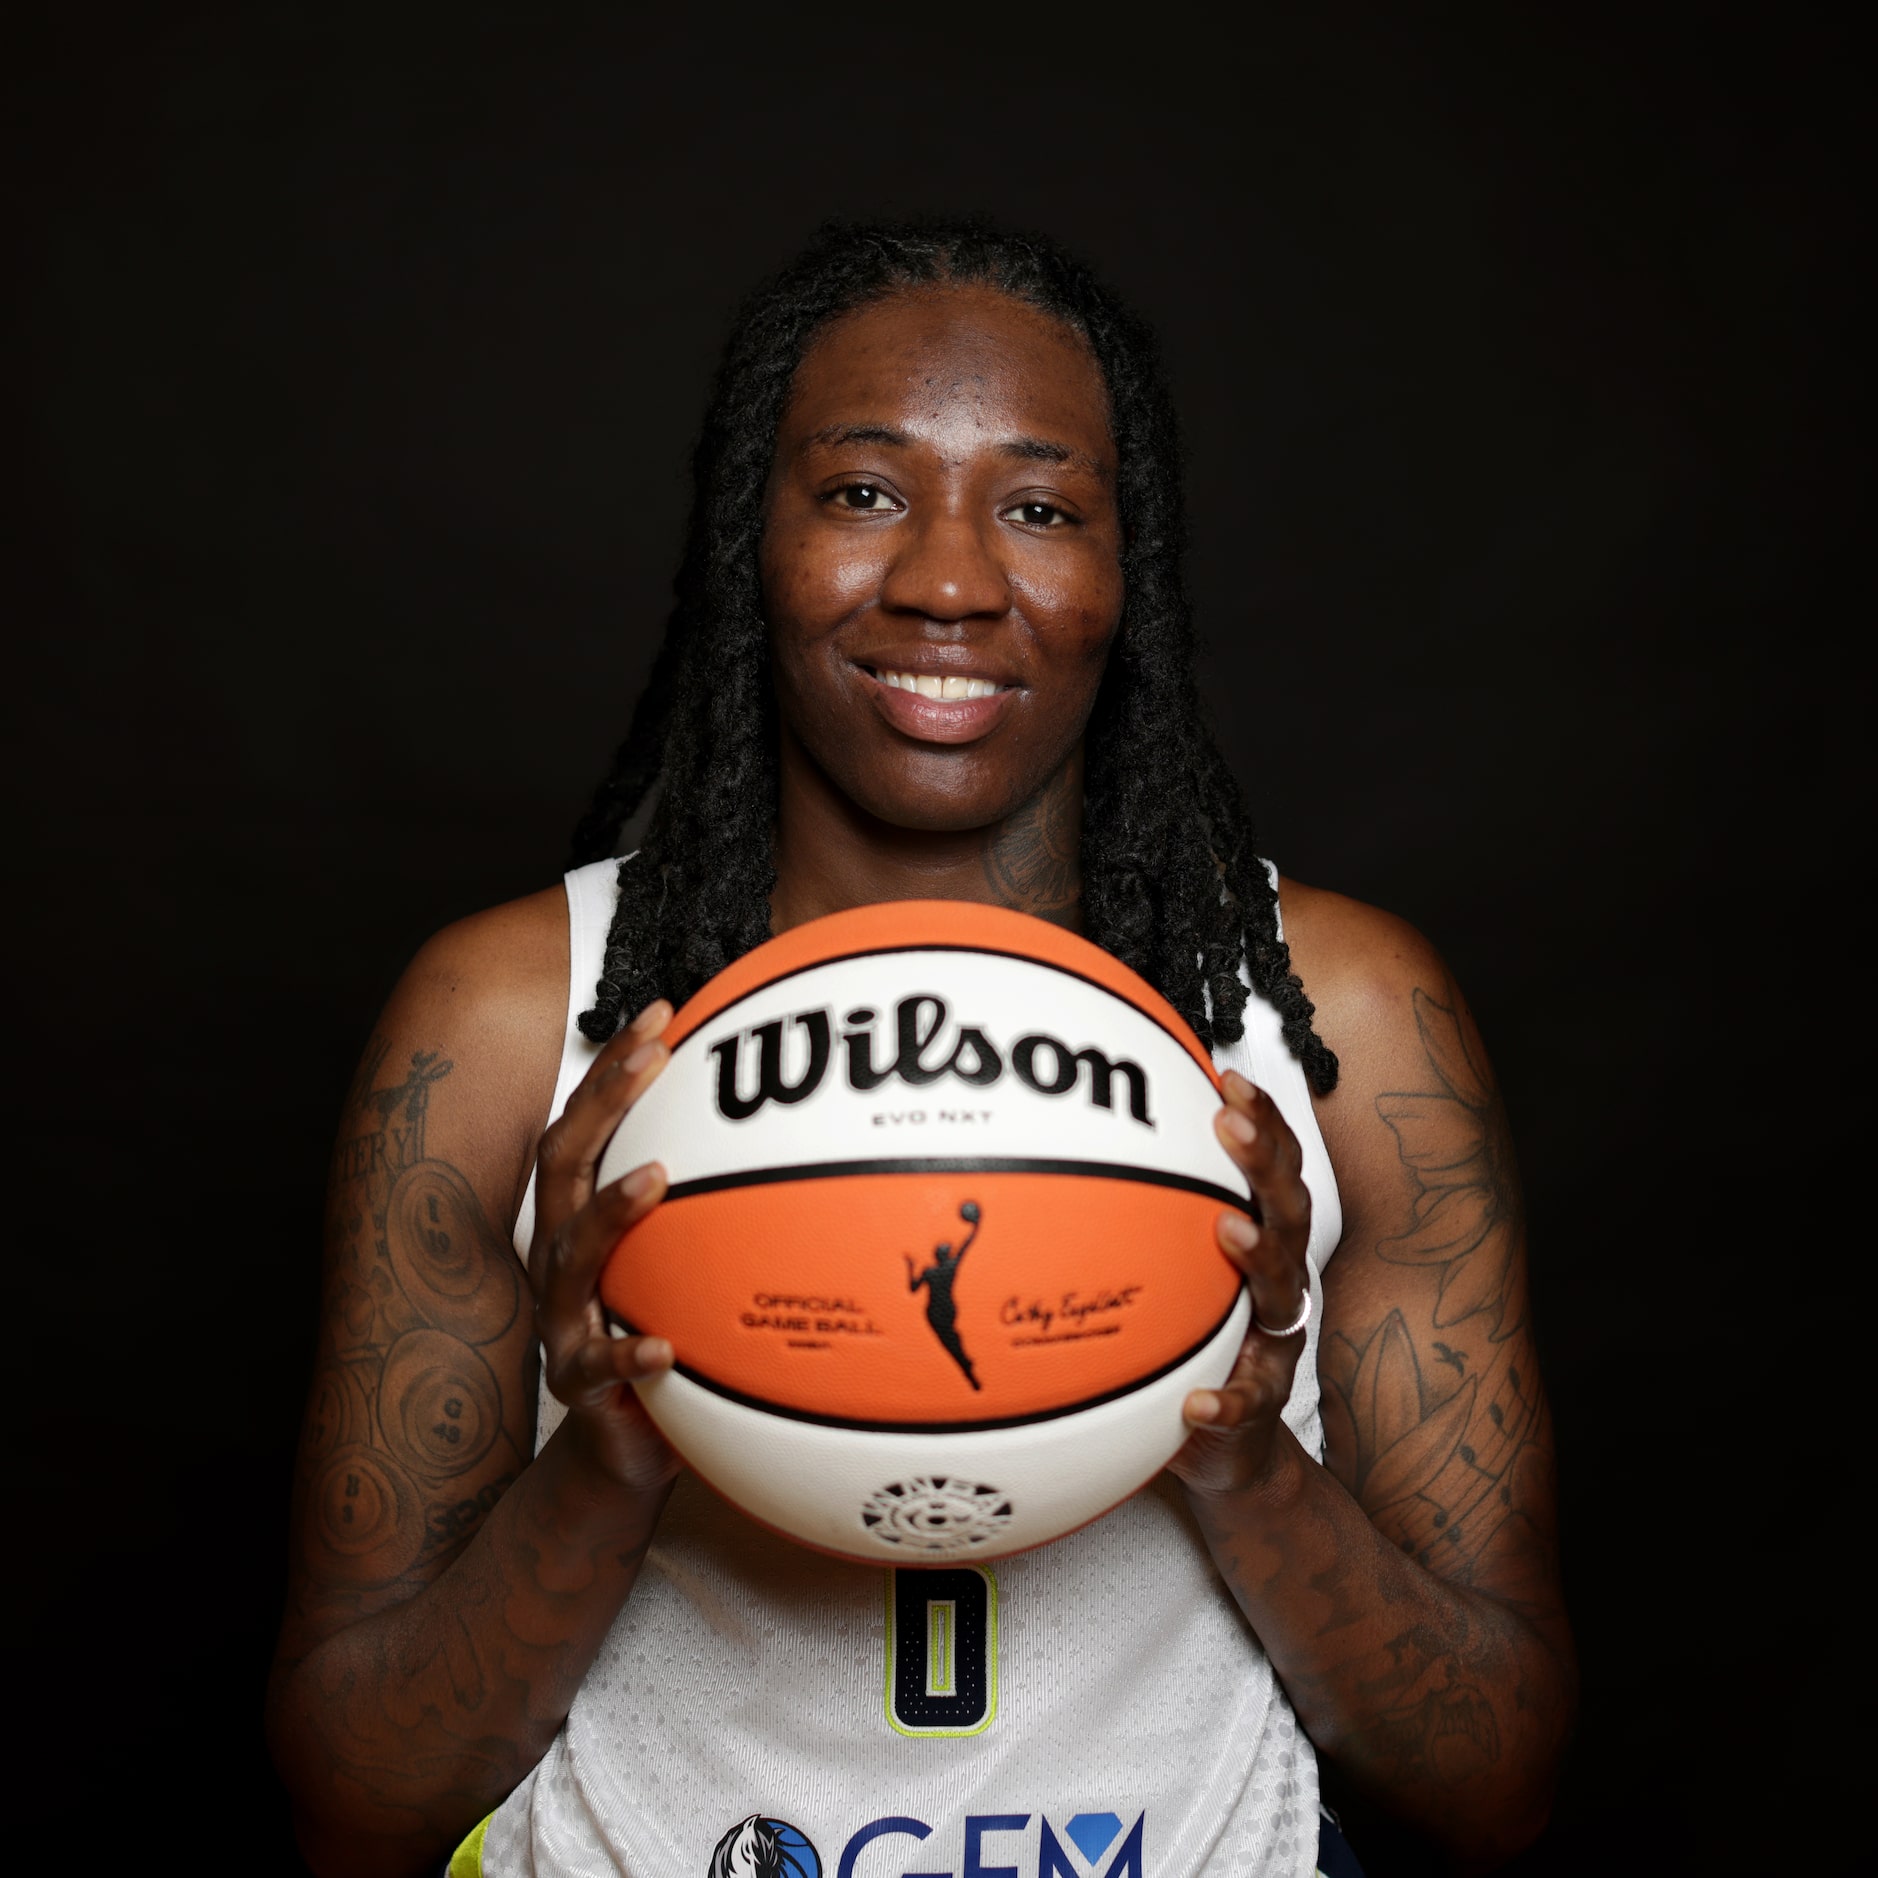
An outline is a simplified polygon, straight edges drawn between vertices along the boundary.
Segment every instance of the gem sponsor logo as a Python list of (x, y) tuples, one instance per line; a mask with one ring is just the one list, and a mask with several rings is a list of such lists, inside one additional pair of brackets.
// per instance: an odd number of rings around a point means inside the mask
[(957, 1839), (938, 1833), (930, 1823), (909, 1815), (887, 1815), (860, 1826), (847, 1837), (832, 1866), (823, 1865), (802, 1828), (756, 1815), (731, 1828), (719, 1842), (707, 1871), (707, 1878), (990, 1878), (1154, 1878), (1145, 1860), (1145, 1811), (1128, 1825), (1113, 1811), (1054, 1816), (1026, 1813), (966, 1815)]

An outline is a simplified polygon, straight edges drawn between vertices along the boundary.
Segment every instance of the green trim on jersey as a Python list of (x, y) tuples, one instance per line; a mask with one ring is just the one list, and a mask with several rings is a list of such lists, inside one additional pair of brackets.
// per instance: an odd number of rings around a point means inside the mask
[(485, 1836), (492, 1819), (493, 1813), (478, 1823), (453, 1854), (446, 1869), (445, 1878), (483, 1878), (482, 1853)]

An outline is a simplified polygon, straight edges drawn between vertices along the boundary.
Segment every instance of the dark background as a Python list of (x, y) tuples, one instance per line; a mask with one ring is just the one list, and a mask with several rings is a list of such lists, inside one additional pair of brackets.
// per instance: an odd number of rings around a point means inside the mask
[[(287, 1476), (314, 1310), (322, 1165), (350, 1064), (402, 962), (439, 923), (554, 879), (567, 831), (618, 735), (663, 618), (705, 380), (735, 299), (827, 213), (961, 205), (1044, 226), (1087, 253), (1159, 326), (1189, 433), (1196, 590), (1213, 702), (1270, 851), (1288, 871), (1407, 914), (1447, 952), (1497, 1055), (1534, 1200), (1537, 1306), (1561, 1438), (1569, 1584), (1583, 1644), (1584, 1716), (1554, 1827), (1521, 1872), (1850, 1870), (1871, 1723), (1851, 1666), (1865, 1641), (1832, 1379), (1859, 1370), (1858, 1250), (1825, 1211), (1851, 1132), (1852, 889), (1870, 804), (1850, 757), (1865, 705), (1837, 634), (1869, 617), (1846, 583), (1856, 464), (1850, 298), (1856, 93), (1850, 43), (1816, 11), (1344, 6), (1222, 13), (981, 7), (948, 24), (872, 7), (652, 16), (634, 7), (260, 5), (42, 9), (7, 59), (7, 243), (22, 266), (6, 353), (19, 481), (9, 593), (18, 1071), (6, 1089), (21, 1181), (7, 1618), (37, 1757), (15, 1777), (75, 1795), (102, 1851), (150, 1804), (206, 1870), (294, 1870), (257, 1712), (281, 1585)], [(1419, 1867), (1372, 1836), (1371, 1878)]]

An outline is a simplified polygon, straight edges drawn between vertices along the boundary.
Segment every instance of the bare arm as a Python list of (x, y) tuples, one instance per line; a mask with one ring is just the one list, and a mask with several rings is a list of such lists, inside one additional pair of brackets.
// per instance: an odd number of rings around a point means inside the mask
[[(667, 1012), (611, 1045), (541, 1150), (534, 1287), (493, 1220), (511, 1216), (552, 1085), (563, 999), (530, 996), (544, 973), (505, 954), (547, 924), (503, 912), (432, 942), (394, 996), (346, 1107), (329, 1190), (324, 1296), (316, 1368), (298, 1466), (289, 1600), (269, 1693), (269, 1737), (293, 1798), (303, 1849), (316, 1870), (357, 1874), (429, 1872), (540, 1758), (631, 1585), (670, 1481), (670, 1455), (648, 1432), (620, 1379), (670, 1359), (662, 1345), (585, 1352), (579, 1288), (620, 1235), (663, 1191), (657, 1172), (593, 1196), (592, 1163), (619, 1116), (662, 1065), (662, 1045), (625, 1067)], [(556, 1387), (577, 1409), (533, 1460), (538, 1290)]]
[[(1344, 1241), (1326, 1273), (1319, 1355), (1329, 1465), (1319, 1469), (1277, 1420), (1303, 1339), (1251, 1338), (1246, 1360), (1180, 1464), (1211, 1549), (1315, 1743), (1373, 1798), (1426, 1831), (1470, 1868), (1489, 1866), (1531, 1840), (1544, 1824), (1575, 1701), (1575, 1666), (1556, 1573), (1552, 1433), (1527, 1316), (1524, 1224), (1504, 1120), (1473, 1022), (1434, 953), (1405, 926), (1342, 901), (1300, 919), (1286, 911), (1323, 1031), (1343, 1057), (1343, 1082), (1319, 1107), (1345, 1210)], [(1228, 1100), (1255, 1128), (1240, 1150), (1267, 1217), (1257, 1245), (1240, 1249), (1266, 1322), (1295, 1315), (1309, 1205), (1297, 1206), (1296, 1145), (1269, 1100), (1240, 1088)]]

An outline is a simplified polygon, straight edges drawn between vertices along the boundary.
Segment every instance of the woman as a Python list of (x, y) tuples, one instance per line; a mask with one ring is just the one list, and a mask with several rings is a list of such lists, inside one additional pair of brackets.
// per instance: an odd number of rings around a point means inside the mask
[[(1174, 429), (1145, 333), (1050, 244), (964, 227), (832, 229), (745, 309), (725, 358), (696, 462), (692, 529), (667, 642), (564, 885), (447, 929), (411, 965), (365, 1058), (334, 1161), (320, 1358), (304, 1442), (292, 1589), (270, 1701), (271, 1733), (317, 1870), (431, 1872), (471, 1830), (452, 1871), (667, 1874), (780, 1871), (1152, 1874), (1311, 1871), (1319, 1848), (1316, 1753), (1471, 1865), (1527, 1842), (1543, 1823), (1575, 1689), (1554, 1560), (1550, 1430), (1531, 1342), (1517, 1182), (1485, 1056), (1461, 996), (1427, 942), (1394, 918), (1269, 873), (1198, 711), (1180, 576), (1180, 502)], [(881, 1698), (901, 1581), (775, 1542), (694, 1486), (624, 1386), (675, 1360), (663, 1340), (606, 1335), (595, 1277), (620, 1235), (661, 1200), (656, 1164), (596, 1190), (599, 1151), (662, 1065), (672, 1004), (768, 934), (847, 906), (918, 896), (996, 901), (1079, 929), (1155, 981), (1228, 1067), (1218, 1134), (1251, 1183), (1260, 1223), (1222, 1215), (1220, 1246), (1245, 1271), (1257, 1318), (1228, 1386), (1188, 1399), (1191, 1436), (1165, 1480), (1070, 1540), (1000, 1563), (974, 1637), (1000, 1688), (995, 1720), (967, 1736), (926, 1729)], [(604, 858), (655, 785), (658, 805), (632, 858)]]

